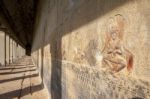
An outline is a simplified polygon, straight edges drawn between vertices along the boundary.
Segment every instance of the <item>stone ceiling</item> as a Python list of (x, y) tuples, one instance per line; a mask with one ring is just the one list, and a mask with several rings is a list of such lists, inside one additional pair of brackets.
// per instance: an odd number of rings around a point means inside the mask
[(3, 15), (4, 13), (5, 19), (6, 19), (8, 23), (15, 35), (24, 46), (31, 45), (32, 43), (33, 34), (34, 22), (36, 11), (37, 0), (0, 0), (0, 10), (1, 8)]

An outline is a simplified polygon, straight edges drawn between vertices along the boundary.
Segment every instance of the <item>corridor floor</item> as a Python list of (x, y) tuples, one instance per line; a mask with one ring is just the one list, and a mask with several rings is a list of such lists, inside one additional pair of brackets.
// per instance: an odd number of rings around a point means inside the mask
[(37, 67), (33, 65), (32, 59), (29, 57), (22, 57), (24, 58), (20, 59), (12, 64), (8, 66), (2, 67), (0, 67), (0, 99), (49, 99), (48, 92), (46, 88), (44, 88), (44, 86), (40, 78), (40, 76), (37, 70)]

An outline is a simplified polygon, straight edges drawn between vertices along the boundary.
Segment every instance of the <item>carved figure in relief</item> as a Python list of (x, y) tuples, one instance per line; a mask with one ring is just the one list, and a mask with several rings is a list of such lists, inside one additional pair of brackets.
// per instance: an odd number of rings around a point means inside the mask
[(102, 52), (103, 58), (102, 62), (102, 66), (107, 67), (110, 71), (116, 73), (114, 72), (118, 72), (124, 68), (127, 67), (128, 72), (132, 72), (131, 71), (133, 67), (133, 55), (129, 50), (124, 47), (123, 42), (123, 36), (124, 32), (125, 20), (122, 15), (118, 14), (119, 15), (116, 15), (112, 18), (109, 19), (108, 31), (107, 31), (105, 35), (106, 35), (104, 48), (103, 48)]

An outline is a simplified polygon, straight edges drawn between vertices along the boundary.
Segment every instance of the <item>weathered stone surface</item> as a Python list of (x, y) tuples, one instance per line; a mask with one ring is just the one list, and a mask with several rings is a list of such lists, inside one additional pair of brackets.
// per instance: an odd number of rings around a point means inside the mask
[[(41, 0), (39, 4), (35, 27), (35, 34), (33, 42), (32, 51), (32, 56), (35, 62), (38, 66), (45, 83), (49, 89), (49, 93), (51, 93), (51, 99), (61, 99), (59, 98), (67, 99), (119, 99), (134, 98), (138, 97), (140, 98), (149, 99), (150, 95), (149, 94), (149, 78), (150, 62), (149, 58), (150, 54), (149, 52), (150, 48), (149, 43), (149, 28), (150, 14), (149, 0), (81, 0)], [(105, 65), (102, 64), (105, 62)]]
[(90, 68), (86, 66), (77, 65), (64, 62), (63, 64), (62, 75), (62, 83), (66, 85), (67, 86), (62, 86), (64, 90), (63, 91), (63, 99), (111, 99), (131, 99), (134, 97), (140, 97), (143, 99), (149, 99), (150, 97), (150, 93), (149, 95), (150, 88), (149, 90), (150, 83), (146, 81), (143, 81), (140, 79), (129, 76), (122, 75), (118, 75), (118, 77), (115, 77), (111, 74), (107, 72), (101, 71), (99, 71), (93, 68)]
[(5, 65), (5, 57), (4, 59), (5, 55), (5, 48), (4, 50), (5, 42), (4, 41), (5, 37), (5, 33), (2, 31), (0, 31), (0, 43), (1, 47), (0, 52), (0, 66)]

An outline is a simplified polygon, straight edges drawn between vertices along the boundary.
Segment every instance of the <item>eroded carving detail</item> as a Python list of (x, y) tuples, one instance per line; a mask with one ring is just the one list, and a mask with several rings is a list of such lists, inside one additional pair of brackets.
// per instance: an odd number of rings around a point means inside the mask
[(122, 15), (118, 14), (119, 15), (116, 15), (112, 18), (109, 19), (108, 31), (106, 33), (105, 45), (102, 51), (103, 58), (102, 65), (103, 66), (107, 67), (110, 70), (114, 72), (118, 72), (124, 68), (127, 67), (128, 72), (132, 72), (131, 71), (133, 67), (133, 55), (129, 50), (124, 47), (123, 42), (124, 29), (125, 25), (125, 20)]

